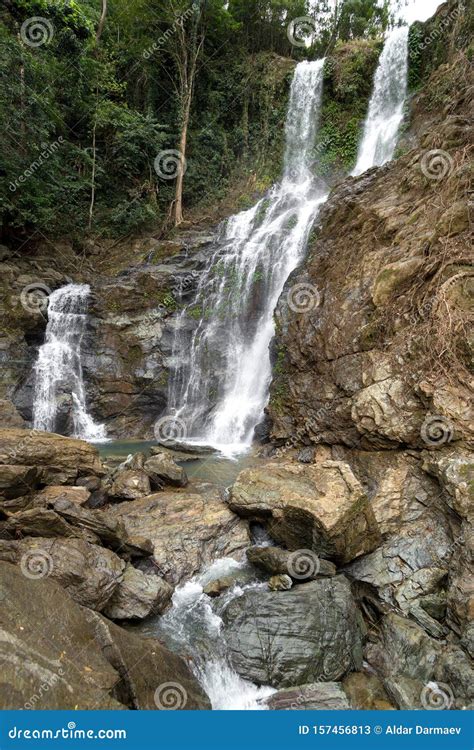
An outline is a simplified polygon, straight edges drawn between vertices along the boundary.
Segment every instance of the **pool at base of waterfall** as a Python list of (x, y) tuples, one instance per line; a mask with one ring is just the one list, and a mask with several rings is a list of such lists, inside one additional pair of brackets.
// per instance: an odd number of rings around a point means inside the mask
[(252, 450), (242, 453), (236, 454), (231, 458), (218, 452), (206, 453), (202, 455), (196, 453), (188, 452), (188, 448), (192, 449), (192, 445), (187, 445), (186, 452), (181, 452), (178, 448), (171, 450), (153, 441), (135, 441), (111, 440), (107, 442), (93, 443), (97, 448), (102, 459), (111, 464), (117, 464), (123, 462), (131, 455), (142, 452), (146, 454), (152, 449), (156, 451), (162, 450), (169, 453), (179, 465), (183, 467), (191, 483), (198, 482), (209, 482), (223, 489), (233, 483), (240, 471), (256, 464), (262, 460), (255, 456)]

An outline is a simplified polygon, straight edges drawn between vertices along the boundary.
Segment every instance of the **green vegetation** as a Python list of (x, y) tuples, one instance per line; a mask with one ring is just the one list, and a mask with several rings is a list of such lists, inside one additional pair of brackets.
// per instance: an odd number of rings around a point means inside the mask
[[(329, 144), (328, 164), (344, 165), (351, 159), (362, 110), (362, 81), (370, 87), (370, 67), (378, 49), (375, 41), (388, 23), (387, 5), (371, 0), (347, 0), (337, 5), (324, 1), (311, 5), (304, 0), (117, 0), (4, 0), (0, 14), (0, 108), (5, 118), (0, 140), (3, 161), (0, 179), (3, 241), (18, 246), (39, 237), (66, 234), (79, 246), (85, 235), (121, 237), (152, 226), (166, 229), (180, 220), (177, 199), (180, 178), (167, 171), (174, 164), (154, 161), (162, 151), (185, 151), (186, 167), (181, 186), (184, 211), (202, 215), (236, 185), (247, 181), (248, 192), (240, 197), (241, 207), (253, 204), (256, 194), (264, 192), (280, 174), (288, 90), (295, 62), (306, 57), (315, 58), (329, 50), (328, 91), (325, 100), (325, 136)], [(288, 36), (288, 21), (312, 13), (317, 31), (309, 48), (293, 45)], [(342, 66), (338, 61), (345, 44), (356, 45), (356, 53), (347, 54)], [(338, 104), (331, 109), (329, 102), (335, 91)]]
[(373, 76), (383, 44), (380, 39), (360, 39), (349, 42), (339, 42), (335, 47), (333, 53), (326, 59), (321, 125), (315, 147), (315, 162), (318, 173), (323, 177), (345, 173), (353, 167), (356, 157), (361, 131), (361, 126), (366, 114), (371, 91)]

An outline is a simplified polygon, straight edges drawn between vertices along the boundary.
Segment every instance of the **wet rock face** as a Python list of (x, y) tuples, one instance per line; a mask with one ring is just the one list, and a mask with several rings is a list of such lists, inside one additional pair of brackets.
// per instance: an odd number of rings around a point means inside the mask
[(324, 579), (296, 586), (288, 591), (271, 592), (250, 590), (230, 603), (223, 614), (225, 626), (224, 634), (233, 666), (240, 675), (259, 684), (269, 684), (275, 687), (286, 687), (324, 680), (338, 680), (350, 670), (359, 669), (361, 662), (361, 633), (359, 629), (356, 604), (352, 597), (348, 581), (342, 575), (332, 579)]
[[(406, 447), (431, 449), (443, 444), (474, 443), (472, 400), (469, 383), (472, 352), (470, 317), (473, 276), (468, 223), (469, 169), (465, 154), (473, 135), (469, 119), (471, 74), (466, 56), (461, 53), (439, 70), (414, 99), (410, 151), (382, 167), (345, 180), (335, 187), (318, 217), (305, 262), (289, 278), (276, 310), (276, 337), (273, 345), (275, 368), (268, 411), (274, 440), (299, 446), (318, 443), (340, 444), (372, 449)], [(448, 79), (456, 82), (448, 112), (434, 111), (429, 105), (431, 93), (446, 84)], [(427, 168), (432, 152), (447, 163), (443, 179), (435, 179)], [(287, 303), (300, 284), (308, 291), (308, 303), (303, 310)], [(431, 431), (426, 419), (441, 418), (441, 429)]]

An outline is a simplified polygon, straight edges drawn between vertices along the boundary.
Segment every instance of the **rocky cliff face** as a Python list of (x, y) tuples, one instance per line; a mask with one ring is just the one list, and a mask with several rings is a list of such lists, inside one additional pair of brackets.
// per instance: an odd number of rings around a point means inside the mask
[[(335, 188), (320, 214), (305, 264), (290, 278), (277, 310), (277, 335), (274, 343), (275, 373), (269, 409), (274, 440), (352, 445), (365, 448), (421, 448), (439, 442), (468, 442), (473, 441), (471, 405), (473, 339), (470, 327), (474, 278), (470, 240), (472, 229), (468, 197), (471, 173), (470, 154), (473, 130), (470, 118), (473, 96), (471, 66), (466, 49), (458, 51), (430, 75), (411, 103), (412, 115), (399, 159), (356, 178), (348, 178)], [(298, 305), (288, 305), (288, 297), (299, 291), (307, 297)], [(444, 92), (445, 106), (433, 103)]]
[[(472, 526), (474, 501), (473, 341), (472, 334), (474, 279), (470, 185), (472, 177), (473, 101), (472, 50), (467, 46), (472, 15), (460, 13), (453, 3), (444, 5), (429, 23), (417, 26), (417, 87), (410, 100), (410, 113), (396, 160), (336, 186), (317, 220), (306, 261), (288, 281), (276, 312), (277, 333), (273, 345), (274, 375), (268, 412), (272, 445), (264, 451), (274, 459), (261, 474), (260, 482), (292, 458), (308, 464), (321, 483), (327, 463), (342, 461), (365, 489), (382, 538), (373, 550), (350, 561), (344, 568), (369, 626), (363, 657), (380, 676), (391, 700), (401, 708), (426, 707), (426, 683), (432, 679), (444, 684), (448, 697), (442, 707), (465, 705), (473, 699), (467, 685), (473, 651)], [(318, 518), (305, 524), (304, 547), (310, 546), (322, 518), (318, 504)], [(258, 486), (254, 478), (238, 489), (248, 505)], [(275, 505), (270, 489), (265, 500)], [(291, 549), (296, 549), (294, 538), (288, 540)]]

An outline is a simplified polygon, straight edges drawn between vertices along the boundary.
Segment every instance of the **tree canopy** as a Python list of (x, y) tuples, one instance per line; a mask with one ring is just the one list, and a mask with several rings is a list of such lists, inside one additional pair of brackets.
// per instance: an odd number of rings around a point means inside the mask
[[(48, 235), (91, 231), (119, 235), (170, 220), (170, 207), (176, 204), (179, 172), (161, 175), (155, 159), (163, 152), (183, 154), (181, 196), (184, 208), (212, 202), (223, 189), (236, 169), (253, 168), (258, 159), (260, 135), (252, 134), (250, 120), (261, 117), (257, 129), (264, 139), (274, 119), (266, 92), (268, 84), (261, 62), (264, 57), (270, 70), (278, 57), (294, 60), (319, 57), (340, 40), (381, 35), (390, 21), (387, 5), (380, 7), (376, 0), (352, 0), (310, 3), (306, 0), (115, 0), (108, 3), (103, 0), (5, 0), (0, 15), (0, 105), (4, 120), (0, 145), (3, 157), (0, 174), (2, 202), (2, 236), (20, 242), (35, 232)], [(289, 23), (303, 18), (303, 35), (295, 45), (289, 33)]]

